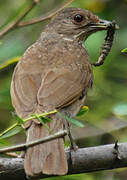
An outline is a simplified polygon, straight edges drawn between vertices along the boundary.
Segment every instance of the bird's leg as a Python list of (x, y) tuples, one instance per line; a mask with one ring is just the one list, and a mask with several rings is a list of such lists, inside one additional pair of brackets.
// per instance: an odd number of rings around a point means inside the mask
[(72, 136), (70, 128), (70, 125), (68, 121), (66, 119), (67, 126), (68, 136), (70, 140), (71, 146), (70, 145), (70, 150), (72, 150), (76, 151), (78, 148), (78, 147), (75, 143)]

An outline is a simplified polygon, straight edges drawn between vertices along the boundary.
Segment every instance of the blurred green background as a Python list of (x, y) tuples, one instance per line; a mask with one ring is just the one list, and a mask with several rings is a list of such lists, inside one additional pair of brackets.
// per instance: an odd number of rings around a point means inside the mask
[[(89, 108), (89, 112), (82, 117), (81, 120), (85, 124), (85, 128), (72, 127), (73, 135), (79, 147), (85, 147), (113, 143), (117, 140), (120, 142), (126, 142), (127, 126), (127, 57), (127, 53), (121, 53), (121, 50), (127, 47), (127, 1), (121, 0), (122, 1), (110, 0), (76, 0), (71, 5), (71, 6), (89, 9), (103, 19), (110, 20), (115, 20), (120, 27), (120, 30), (116, 32), (113, 47), (103, 66), (99, 67), (93, 68), (94, 74), (94, 83), (93, 88), (89, 91), (86, 103)], [(40, 35), (48, 21), (46, 21), (26, 27), (16, 29), (10, 32), (0, 40), (0, 66), (4, 63), (18, 56), (22, 56), (24, 52)], [(10, 93), (10, 85), (13, 69), (14, 71), (15, 64), (0, 71), (0, 132), (14, 123), (14, 110), (11, 104)], [(15, 19), (29, 4), (29, 0), (0, 0), (0, 26), (1, 28)], [(51, 179), (76, 180), (80, 178), (82, 180), (123, 180), (127, 179), (127, 168), (115, 170), (91, 173), (54, 178), (49, 178)], [(85, 44), (92, 61), (96, 61), (98, 58), (100, 50), (107, 32), (99, 32), (90, 36)], [(45, 14), (58, 7), (65, 1), (62, 0), (42, 0), (40, 4), (33, 9), (25, 19), (25, 20)], [(25, 136), (23, 133), (11, 138), (0, 141), (0, 147), (7, 145), (24, 142)]]

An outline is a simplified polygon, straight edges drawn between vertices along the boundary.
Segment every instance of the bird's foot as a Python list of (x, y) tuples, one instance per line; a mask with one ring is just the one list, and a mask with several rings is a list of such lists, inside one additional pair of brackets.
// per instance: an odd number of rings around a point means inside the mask
[(116, 158), (116, 159), (121, 160), (122, 159), (120, 153), (119, 149), (118, 140), (115, 142), (113, 154), (115, 154)]
[(22, 151), (21, 154), (20, 154), (13, 152), (7, 152), (6, 155), (17, 158), (24, 158), (25, 156), (25, 151)]
[(14, 152), (6, 152), (5, 154), (12, 157), (18, 158), (19, 154), (18, 154)]
[(78, 150), (78, 147), (74, 142), (72, 146), (71, 144), (71, 146), (66, 148), (66, 150), (72, 152), (70, 151), (74, 151)]
[(18, 158), (25, 158), (25, 151), (22, 151), (21, 154), (18, 155)]
[(71, 144), (70, 149), (70, 151), (77, 151), (78, 150), (78, 146), (73, 142), (73, 144)]

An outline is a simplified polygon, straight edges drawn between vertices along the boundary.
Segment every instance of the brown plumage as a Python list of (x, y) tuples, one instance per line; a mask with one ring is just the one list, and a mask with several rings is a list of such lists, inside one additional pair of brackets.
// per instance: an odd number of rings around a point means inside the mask
[[(58, 13), (52, 20), (42, 33), (39, 39), (31, 46), (27, 49), (22, 58), (17, 65), (14, 72), (11, 85), (11, 92), (12, 102), (17, 114), (22, 118), (28, 117), (32, 114), (38, 114), (56, 109), (56, 108), (72, 117), (76, 115), (84, 104), (85, 96), (89, 87), (91, 87), (93, 79), (91, 65), (88, 54), (84, 47), (82, 45), (82, 41), (86, 39), (90, 34), (97, 31), (106, 29), (107, 26), (96, 16), (91, 13), (91, 12), (77, 8), (67, 8)], [(47, 143), (38, 145), (27, 149), (25, 157), (25, 171), (28, 176), (35, 176), (42, 173), (44, 174), (65, 175), (68, 171), (66, 156), (64, 150), (64, 142), (63, 138), (60, 138)], [(44, 127), (35, 119), (25, 124), (27, 131), (27, 142), (44, 137), (49, 135), (48, 130)], [(55, 114), (50, 116), (53, 121), (47, 124), (54, 133), (65, 127), (65, 121), (57, 114)]]

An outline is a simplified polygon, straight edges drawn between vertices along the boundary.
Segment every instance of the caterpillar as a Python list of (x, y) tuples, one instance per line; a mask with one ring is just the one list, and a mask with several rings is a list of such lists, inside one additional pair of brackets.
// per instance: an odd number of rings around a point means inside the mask
[(104, 62), (111, 49), (113, 43), (115, 31), (116, 27), (115, 29), (116, 25), (116, 24), (113, 20), (108, 27), (107, 31), (107, 35), (106, 36), (105, 41), (101, 49), (101, 52), (97, 62), (93, 63), (91, 64), (95, 66), (99, 66), (103, 65)]

